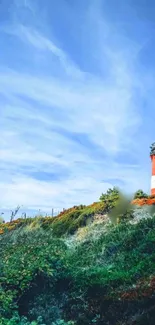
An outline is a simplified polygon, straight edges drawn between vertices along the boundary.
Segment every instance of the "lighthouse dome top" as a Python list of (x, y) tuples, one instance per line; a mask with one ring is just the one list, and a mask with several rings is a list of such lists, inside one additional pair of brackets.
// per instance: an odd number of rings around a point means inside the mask
[(151, 152), (150, 150), (150, 155), (155, 155), (155, 142), (151, 144), (153, 145), (150, 146)]

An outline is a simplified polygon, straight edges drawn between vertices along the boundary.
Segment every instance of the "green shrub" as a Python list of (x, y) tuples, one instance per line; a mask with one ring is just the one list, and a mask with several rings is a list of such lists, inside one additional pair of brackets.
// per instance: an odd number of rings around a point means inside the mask
[(33, 322), (28, 321), (27, 317), (21, 317), (17, 314), (19, 313), (15, 313), (13, 317), (9, 319), (2, 318), (0, 321), (0, 325), (47, 325), (43, 323), (42, 318), (43, 317), (37, 317), (39, 318), (35, 321), (31, 321)]
[(106, 212), (109, 212), (115, 205), (119, 199), (120, 197), (120, 192), (115, 186), (113, 189), (109, 189), (107, 192), (107, 193), (101, 195), (100, 197), (100, 201), (101, 201), (105, 204)]
[[(19, 305), (21, 300), (26, 307), (27, 303), (27, 296), (26, 292), (28, 293), (31, 287), (35, 286), (35, 282), (40, 290), (42, 290), (42, 285), (50, 279), (51, 285), (54, 285), (63, 270), (63, 258), (65, 254), (66, 248), (65, 244), (60, 240), (52, 238), (52, 234), (51, 231), (44, 231), (40, 229), (34, 229), (33, 232), (19, 229), (11, 233), (5, 234), (0, 237), (0, 252), (1, 268), (0, 281), (2, 285), (0, 292), (0, 314), (4, 317), (9, 316), (11, 317), (12, 313)], [(43, 282), (37, 282), (39, 277)]]
[(148, 195), (144, 192), (142, 192), (144, 191), (140, 189), (136, 191), (134, 195), (134, 199), (148, 198)]
[(76, 324), (72, 321), (69, 321), (67, 322), (63, 320), (57, 320), (56, 322), (52, 322), (52, 325), (73, 325)]
[[(7, 225), (4, 229), (9, 229), (13, 226), (12, 230), (2, 234), (0, 238), (0, 325), (69, 325), (73, 324), (80, 325), (89, 325), (94, 323), (98, 325), (105, 324), (115, 325), (129, 322), (133, 313), (141, 312), (146, 309), (149, 316), (151, 312), (147, 310), (149, 303), (154, 304), (153, 296), (150, 292), (151, 285), (147, 286), (146, 293), (148, 297), (141, 297), (140, 303), (137, 298), (132, 302), (126, 302), (122, 295), (134, 291), (139, 282), (145, 285), (154, 274), (155, 251), (154, 247), (155, 239), (155, 216), (146, 219), (142, 218), (137, 224), (126, 222), (133, 217), (132, 210), (126, 211), (117, 209), (118, 199), (115, 211), (123, 221), (118, 224), (109, 224), (108, 226), (103, 223), (99, 224), (93, 223), (94, 214), (105, 214), (105, 202), (96, 202), (86, 207), (75, 207), (65, 211), (57, 217), (51, 218), (37, 218), (25, 221), (18, 219)], [(71, 236), (81, 227), (85, 227), (86, 232), (82, 241), (77, 241), (78, 233)], [(70, 237), (73, 242), (70, 246), (65, 244)], [(151, 325), (147, 322), (145, 317), (145, 325)]]

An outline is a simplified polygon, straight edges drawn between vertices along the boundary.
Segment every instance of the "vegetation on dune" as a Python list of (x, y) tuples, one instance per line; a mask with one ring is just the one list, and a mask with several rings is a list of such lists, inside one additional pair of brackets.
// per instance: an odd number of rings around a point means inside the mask
[(1, 215), (0, 217), (0, 224), (4, 223), (3, 222), (3, 219)]
[(148, 195), (144, 192), (142, 190), (138, 190), (134, 195), (134, 197), (132, 201), (133, 206), (134, 205), (138, 205), (140, 206), (149, 205), (147, 206), (155, 205), (155, 196), (153, 195)]
[[(118, 206), (119, 212), (116, 208), (116, 214), (119, 214), (119, 218), (125, 218), (125, 216), (128, 212), (128, 218), (131, 210), (131, 206), (127, 211), (127, 205), (125, 201), (125, 206), (121, 207), (122, 203), (122, 198), (121, 194), (118, 189), (114, 187), (113, 189), (109, 189), (106, 194), (102, 194), (99, 202), (95, 202), (88, 206), (81, 205), (65, 210), (55, 217), (46, 217), (24, 218), (20, 218), (16, 220), (11, 220), (11, 222), (3, 223), (5, 224), (0, 224), (0, 234), (3, 234), (4, 232), (13, 230), (24, 226), (27, 224), (31, 224), (31, 227), (35, 227), (37, 223), (44, 229), (53, 229), (53, 235), (62, 236), (68, 234), (73, 234), (77, 231), (79, 227), (85, 227), (88, 223), (93, 221), (94, 216), (98, 214), (103, 215), (109, 213), (109, 218), (110, 216), (114, 219), (115, 209), (113, 210), (114, 207)], [(118, 203), (121, 197), (121, 204)], [(110, 214), (112, 210), (114, 213)]]
[(65, 234), (72, 234), (80, 227), (84, 226), (88, 224), (90, 220), (92, 220), (94, 215), (97, 214), (104, 214), (105, 212), (105, 206), (104, 202), (96, 202), (89, 206), (77, 206), (62, 212), (57, 216), (55, 217), (39, 217), (22, 219), (22, 218), (9, 222), (2, 224), (0, 224), (0, 234), (1, 234), (7, 231), (10, 231), (23, 226), (27, 224), (31, 224), (31, 227), (35, 227), (37, 223), (38, 224), (44, 229), (53, 229), (53, 234), (57, 236), (61, 236)]
[[(128, 198), (123, 197), (119, 190), (115, 188), (100, 196), (100, 201), (88, 206), (78, 206), (64, 211), (56, 217), (41, 217), (13, 220), (9, 223), (0, 223), (0, 325), (87, 325), (91, 324), (120, 325), (130, 324), (147, 325), (154, 325), (155, 309), (155, 222), (154, 211), (146, 213), (145, 207), (131, 205)], [(150, 198), (140, 197), (140, 193), (133, 198), (137, 200), (150, 200)]]
[(139, 189), (139, 190), (135, 192), (134, 197), (134, 199), (141, 199), (148, 198), (148, 195), (144, 192), (142, 191), (144, 190)]

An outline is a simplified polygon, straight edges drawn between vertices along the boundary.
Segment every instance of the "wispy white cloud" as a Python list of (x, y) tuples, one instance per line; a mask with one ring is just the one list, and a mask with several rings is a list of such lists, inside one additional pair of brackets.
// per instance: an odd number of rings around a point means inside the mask
[[(71, 125), (66, 125), (70, 131), (88, 132), (95, 142), (98, 142), (103, 148), (111, 151), (113, 142), (113, 151), (117, 150), (124, 140), (122, 135), (126, 132), (129, 132), (135, 130), (140, 119), (136, 113), (134, 105), (132, 101), (132, 89), (117, 86), (117, 81), (114, 85), (106, 86), (103, 81), (93, 82), (89, 82), (89, 84), (84, 84), (87, 82), (75, 83), (67, 83), (58, 82), (52, 79), (48, 79), (44, 76), (44, 80), (27, 75), (23, 75), (11, 72), (0, 75), (0, 87), (15, 95), (21, 95), (29, 97), (45, 105), (50, 105), (51, 107), (46, 115), (52, 116), (52, 106), (57, 107), (58, 113), (61, 117), (59, 109), (63, 109), (66, 113), (66, 117), (71, 121)], [(107, 146), (107, 142), (103, 136), (104, 133), (111, 143), (111, 146)], [(57, 120), (57, 126), (60, 124)]]
[(83, 73), (78, 67), (69, 57), (62, 49), (55, 45), (52, 41), (41, 34), (38, 31), (31, 27), (27, 27), (23, 25), (18, 25), (13, 28), (8, 27), (3, 28), (3, 30), (9, 34), (19, 37), (23, 43), (24, 42), (29, 46), (31, 45), (39, 51), (43, 51), (45, 56), (48, 51), (55, 57), (56, 57), (64, 69), (64, 70), (68, 75), (73, 76), (77, 78), (83, 76)]
[[(92, 7), (87, 6), (89, 10), (82, 11), (82, 5), (80, 9), (85, 21), (81, 43), (82, 47), (88, 47), (91, 56), (93, 51), (101, 67), (101, 74), (96, 74), (81, 68), (79, 64), (74, 62), (74, 56), (58, 46), (53, 39), (38, 29), (35, 23), (29, 25), (27, 20), (26, 25), (17, 22), (2, 29), (3, 35), (11, 35), (16, 40), (22, 61), (26, 43), (28, 53), (30, 47), (33, 59), (40, 51), (49, 66), (50, 74), (47, 68), (43, 71), (37, 64), (37, 71), (25, 70), (22, 64), (22, 71), (14, 66), (10, 55), (9, 59), (9, 69), (7, 63), (0, 66), (0, 95), (3, 99), (1, 107), (1, 139), (0, 145), (1, 167), (0, 173), (1, 177), (0, 187), (1, 191), (0, 205), (6, 208), (21, 204), (26, 207), (37, 208), (42, 207), (50, 210), (52, 206), (66, 207), (81, 203), (86, 204), (98, 199), (101, 193), (113, 184), (114, 178), (121, 182), (124, 190), (129, 191), (135, 190), (140, 186), (147, 190), (149, 189), (149, 176), (144, 165), (139, 158), (139, 153), (132, 153), (133, 148), (138, 149), (135, 145), (135, 138), (138, 129), (141, 125), (142, 119), (137, 108), (135, 98), (135, 90), (142, 85), (134, 70), (134, 61), (124, 49), (123, 44), (119, 43), (119, 47), (114, 44), (118, 36), (116, 32), (114, 36), (110, 34), (113, 28), (104, 18), (101, 9), (91, 1)], [(48, 180), (36, 179), (35, 171), (42, 173), (60, 174), (64, 173), (65, 177), (61, 177), (55, 182), (50, 175)], [(60, 74), (56, 76), (52, 69), (56, 70), (60, 65), (63, 69)], [(106, 75), (104, 75), (105, 59), (107, 64)], [(50, 67), (52, 57), (57, 59)], [(31, 9), (31, 3), (27, 2), (26, 6)], [(101, 34), (104, 26), (103, 40)], [(41, 16), (41, 10), (36, 14)], [(16, 2), (15, 10), (18, 10)], [(78, 19), (76, 23), (78, 28)]]

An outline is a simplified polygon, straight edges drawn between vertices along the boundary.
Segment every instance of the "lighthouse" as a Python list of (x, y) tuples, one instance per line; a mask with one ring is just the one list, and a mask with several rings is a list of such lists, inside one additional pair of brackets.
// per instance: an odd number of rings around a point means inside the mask
[(150, 150), (151, 148), (150, 154), (152, 165), (152, 169), (151, 184), (151, 195), (155, 195), (155, 142), (151, 145)]

